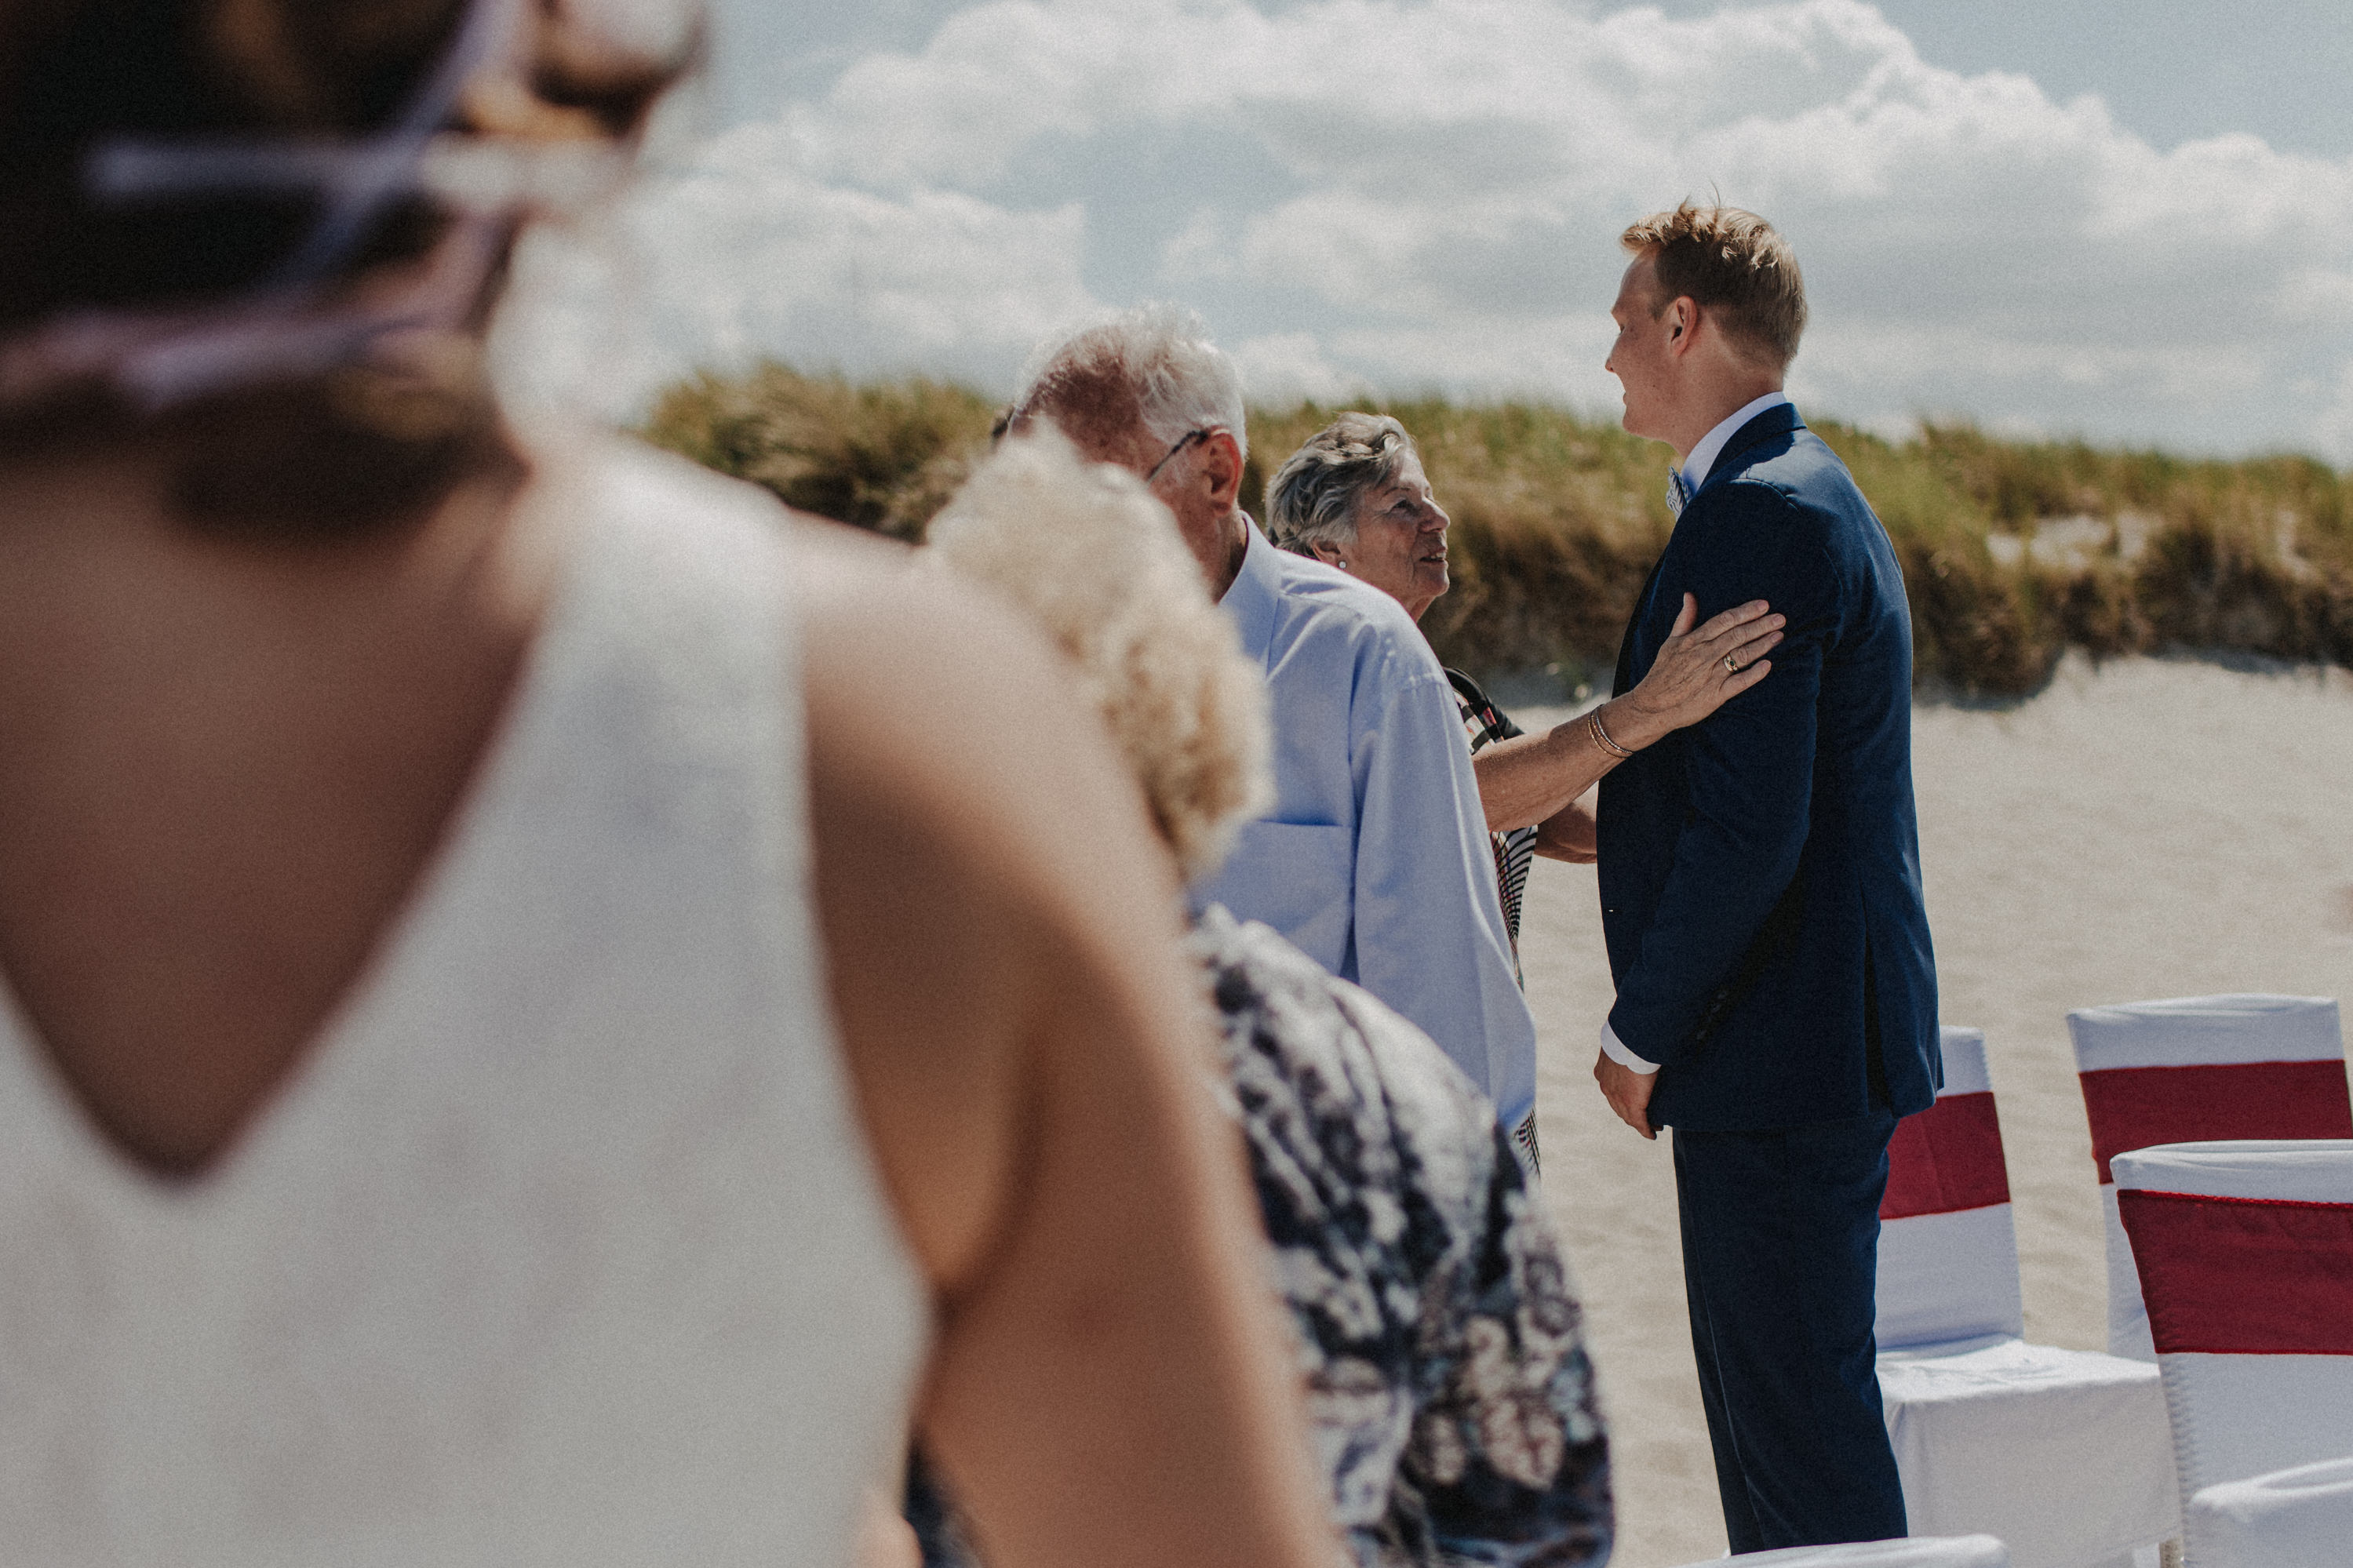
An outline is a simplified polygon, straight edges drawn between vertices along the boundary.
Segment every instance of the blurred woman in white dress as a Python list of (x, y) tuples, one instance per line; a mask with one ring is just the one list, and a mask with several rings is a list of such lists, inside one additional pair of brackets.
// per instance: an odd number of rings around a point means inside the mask
[(1008, 1564), (1328, 1563), (1234, 1140), (1198, 1086), (1208, 1034), (1179, 952), (1174, 883), (1109, 746), (1026, 632), (897, 556), (786, 519), (759, 495), (609, 439), (522, 441), (501, 420), (480, 374), (481, 334), (530, 196), (624, 148), (700, 35), (691, 9), (617, 0), (47, 0), (0, 9), (0, 1536), (12, 1558), (52, 1563), (839, 1563), (912, 1416)]

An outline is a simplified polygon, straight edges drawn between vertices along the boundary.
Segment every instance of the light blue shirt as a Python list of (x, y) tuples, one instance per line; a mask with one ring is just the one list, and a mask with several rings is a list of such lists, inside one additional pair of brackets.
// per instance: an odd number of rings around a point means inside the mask
[(1333, 973), (1360, 984), (1428, 1034), (1495, 1103), (1503, 1127), (1516, 1130), (1535, 1105), (1535, 1027), (1515, 980), (1499, 901), (1493, 854), (1455, 697), (1434, 654), (1401, 606), (1387, 595), (1328, 565), (1277, 549), (1251, 526), (1242, 567), (1222, 600), (1249, 657), (1262, 662), (1272, 696), (1276, 806), (1245, 828), (1223, 869), (1191, 889), (1196, 909), (1220, 902), (1240, 919), (1263, 921)]

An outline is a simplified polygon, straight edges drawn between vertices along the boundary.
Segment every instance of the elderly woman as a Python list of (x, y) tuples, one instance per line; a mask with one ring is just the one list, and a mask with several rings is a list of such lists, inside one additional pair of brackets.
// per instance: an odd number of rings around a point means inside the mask
[[(1555, 1242), (1488, 1101), (1427, 1036), (1356, 985), (1334, 978), (1271, 930), (1210, 905), (1197, 921), (1193, 952), (1222, 1027), (1223, 1098), (1244, 1131), (1260, 1205), (1308, 1368), (1311, 1420), (1331, 1504), (1363, 1568), (1494, 1563), (1599, 1563), (1611, 1540), (1605, 1447), (1575, 1302)], [(1179, 870), (1191, 881), (1213, 871), (1267, 795), (1268, 693), (1229, 619), (1215, 607), (1170, 516), (1133, 477), (1108, 465), (1083, 470), (1051, 433), (1005, 446), (933, 527), (931, 556), (999, 590), (1039, 622), (1068, 658), (1073, 691), (1103, 713)], [(934, 1564), (967, 1558), (933, 1489), (919, 1481), (912, 1502)]]
[[(1494, 856), (1499, 893), (1516, 956), (1524, 888), (1534, 854), (1583, 864), (1594, 859), (1595, 823), (1583, 796), (1617, 763), (1673, 731), (1698, 721), (1770, 672), (1766, 652), (1780, 640), (1783, 619), (1760, 600), (1725, 611), (1695, 628), (1696, 604), (1687, 595), (1674, 631), (1651, 670), (1636, 688), (1538, 736), (1525, 735), (1467, 673), (1448, 668), (1468, 738)], [(1293, 453), (1268, 482), (1265, 497), (1270, 530), (1277, 544), (1348, 573), (1395, 597), (1418, 623), (1450, 585), (1446, 536), (1451, 519), (1437, 502), (1410, 435), (1394, 417), (1352, 412), (1343, 414)]]

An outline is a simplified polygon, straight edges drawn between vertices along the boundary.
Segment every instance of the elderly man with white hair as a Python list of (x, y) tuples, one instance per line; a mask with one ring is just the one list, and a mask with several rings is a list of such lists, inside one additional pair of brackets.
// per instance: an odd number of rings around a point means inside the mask
[(1167, 306), (1146, 306), (1085, 328), (1041, 348), (1008, 415), (1010, 429), (1050, 419), (1089, 458), (1133, 471), (1175, 515), (1189, 550), (1270, 683), (1275, 728), (1275, 806), (1244, 829), (1224, 869), (1191, 890), (1197, 907), (1215, 903), (1273, 928), (1335, 974), (1357, 983), (1424, 1030), (1494, 1102), (1519, 1154), (1535, 1166), (1535, 1026), (1514, 976), (1481, 803), (1451, 688), (1433, 652), (1397, 600), (1336, 568), (1275, 549), (1240, 508), (1247, 437), (1240, 376), (1195, 314)]

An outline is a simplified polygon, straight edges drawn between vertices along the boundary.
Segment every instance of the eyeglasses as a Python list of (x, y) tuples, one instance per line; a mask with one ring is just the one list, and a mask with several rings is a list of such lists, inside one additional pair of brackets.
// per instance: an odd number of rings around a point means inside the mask
[[(1191, 429), (1167, 450), (1145, 476), (1146, 486), (1150, 485), (1163, 468), (1186, 448), (1227, 427), (1220, 426), (1204, 426)], [(997, 416), (990, 431), (990, 442), (993, 449), (1009, 433), (1015, 423), (1029, 416), (1029, 409), (1017, 405), (1009, 405)]]
[(1164, 468), (1180, 453), (1198, 441), (1204, 441), (1212, 434), (1225, 427), (1217, 426), (1197, 426), (1188, 432), (1168, 449), (1145, 475), (1145, 481), (1148, 487)]

